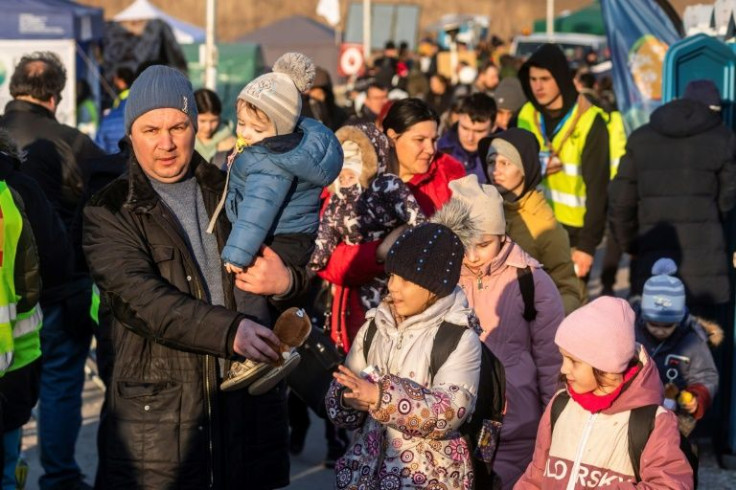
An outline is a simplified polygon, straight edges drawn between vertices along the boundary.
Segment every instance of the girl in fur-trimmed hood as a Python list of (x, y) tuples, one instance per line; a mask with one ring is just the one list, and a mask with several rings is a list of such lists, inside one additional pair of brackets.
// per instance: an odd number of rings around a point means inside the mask
[[(332, 192), (321, 219), (314, 251), (309, 266), (316, 271), (323, 269), (327, 264), (334, 250), (340, 242), (351, 245), (380, 240), (401, 225), (415, 226), (425, 221), (425, 217), (410, 190), (395, 174), (386, 173), (389, 151), (389, 140), (371, 122), (340, 128), (336, 133), (344, 154), (343, 168), (338, 178), (329, 188)], [(377, 307), (386, 290), (386, 277), (380, 276), (361, 287), (360, 298), (365, 309)]]

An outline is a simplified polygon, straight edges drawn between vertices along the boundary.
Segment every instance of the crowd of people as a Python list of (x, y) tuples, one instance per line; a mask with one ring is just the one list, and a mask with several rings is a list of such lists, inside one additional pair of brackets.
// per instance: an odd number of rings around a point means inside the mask
[[(557, 45), (543, 45), (525, 62), (482, 52), (477, 66), (461, 65), (454, 84), (437, 71), (436, 51), (417, 56), (391, 43), (339, 104), (328, 72), (300, 53), (284, 53), (270, 71), (249, 82), (237, 96), (236, 121), (224, 121), (218, 93), (193, 86), (178, 69), (152, 63), (114, 73), (118, 97), (99, 123), (94, 139), (54, 119), (67, 73), (58, 57), (44, 51), (23, 56), (10, 77), (10, 101), (0, 119), (1, 300), (0, 379), (4, 489), (14, 488), (22, 428), (38, 403), (41, 489), (89, 489), (73, 453), (80, 426), (84, 367), (94, 334), (99, 373), (107, 389), (99, 421), (97, 488), (280, 488), (289, 485), (289, 458), (303, 450), (311, 408), (326, 417), (326, 466), (335, 468), (335, 488), (476, 488), (611, 487), (639, 482), (650, 487), (694, 488), (697, 475), (693, 430), (712, 405), (720, 381), (710, 348), (722, 342), (730, 291), (724, 222), (736, 202), (736, 139), (720, 118), (721, 97), (711, 81), (692, 81), (683, 97), (654, 110), (650, 122), (627, 136), (609, 91), (583, 66), (574, 71)], [(344, 361), (338, 368), (308, 371), (303, 345), (321, 334)], [(323, 390), (312, 405), (288, 382), (300, 364)], [(615, 297), (613, 282), (621, 253), (631, 254), (630, 301)], [(603, 296), (591, 301), (587, 289), (596, 249), (605, 244)], [(504, 412), (490, 416), (489, 396)]]

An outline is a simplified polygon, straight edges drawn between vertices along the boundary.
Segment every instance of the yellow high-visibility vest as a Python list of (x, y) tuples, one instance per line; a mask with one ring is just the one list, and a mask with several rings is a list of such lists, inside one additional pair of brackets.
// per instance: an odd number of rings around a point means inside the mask
[[(579, 102), (574, 105), (569, 116), (554, 136), (551, 145), (557, 158), (562, 162), (562, 171), (543, 177), (541, 187), (558, 221), (565, 225), (579, 228), (583, 226), (586, 209), (586, 187), (582, 174), (582, 152), (596, 116), (603, 113), (602, 109), (584, 101), (583, 107)], [(518, 126), (531, 132), (536, 136), (540, 146), (540, 151), (546, 154), (551, 152), (545, 136), (541, 133), (541, 115), (530, 101), (521, 108), (518, 120)]]
[(627, 139), (622, 114), (618, 111), (613, 111), (608, 114), (607, 127), (609, 134), (610, 162), (610, 174), (611, 180), (616, 175), (621, 158), (625, 155)]
[(15, 265), (18, 245), (23, 227), (22, 216), (13, 198), (11, 190), (4, 181), (0, 181), (0, 323), (0, 375), (21, 368), (41, 356), (39, 332), (42, 322), (42, 312), (37, 304), (27, 312), (17, 313), (17, 304), (20, 298), (15, 290)]

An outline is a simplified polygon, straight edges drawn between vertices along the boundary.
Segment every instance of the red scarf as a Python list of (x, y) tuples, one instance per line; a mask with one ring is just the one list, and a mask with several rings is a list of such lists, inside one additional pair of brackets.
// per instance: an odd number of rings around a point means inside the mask
[(623, 382), (613, 391), (605, 395), (595, 395), (593, 391), (586, 393), (580, 394), (574, 391), (568, 382), (567, 387), (570, 397), (579, 404), (586, 410), (592, 413), (597, 413), (609, 408), (618, 397), (629, 380), (631, 380), (641, 369), (640, 365), (636, 364), (627, 370), (624, 374)]

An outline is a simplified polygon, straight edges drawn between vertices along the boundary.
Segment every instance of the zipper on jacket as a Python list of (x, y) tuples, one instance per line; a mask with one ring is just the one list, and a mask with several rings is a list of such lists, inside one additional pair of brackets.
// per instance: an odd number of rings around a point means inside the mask
[(210, 369), (209, 367), (210, 355), (205, 355), (205, 383), (207, 406), (208, 430), (209, 467), (210, 478), (209, 487), (213, 489), (214, 483), (214, 462), (213, 447), (212, 424), (212, 408), (210, 396), (211, 394), (211, 388), (209, 374)]
[(582, 456), (594, 424), (594, 422), (598, 415), (596, 412), (589, 417), (584, 428), (582, 436), (578, 446), (573, 466), (571, 470), (566, 490), (574, 490), (580, 468)]

